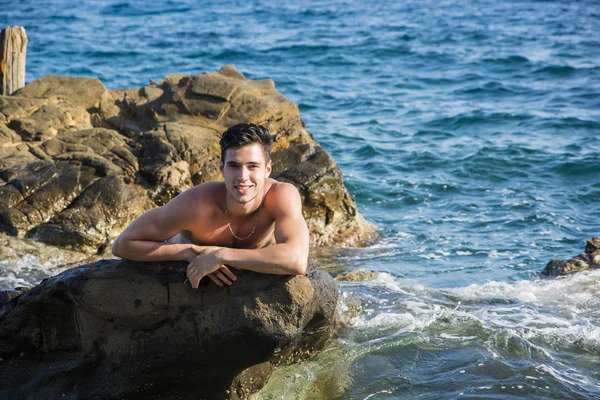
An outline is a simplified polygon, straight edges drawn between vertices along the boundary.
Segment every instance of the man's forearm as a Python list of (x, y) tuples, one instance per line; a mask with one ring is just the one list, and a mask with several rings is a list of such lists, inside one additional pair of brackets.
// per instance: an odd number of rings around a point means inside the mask
[(120, 236), (113, 244), (112, 250), (114, 255), (121, 258), (138, 261), (174, 261), (178, 260), (190, 262), (197, 254), (193, 252), (191, 244), (174, 244), (165, 242), (161, 242), (142, 240), (125, 240)]
[(224, 247), (218, 250), (218, 256), (224, 264), (237, 268), (250, 270), (256, 272), (272, 274), (295, 275), (304, 274), (306, 271), (308, 255), (307, 252), (298, 250), (287, 244), (277, 244), (261, 249), (248, 249), (228, 248)]

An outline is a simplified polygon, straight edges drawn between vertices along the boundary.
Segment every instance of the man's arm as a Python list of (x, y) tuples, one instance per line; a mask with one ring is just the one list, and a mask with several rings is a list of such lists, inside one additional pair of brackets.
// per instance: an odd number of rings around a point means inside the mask
[(173, 199), (165, 205), (148, 211), (140, 216), (123, 231), (113, 244), (112, 249), (114, 255), (122, 258), (139, 261), (159, 261), (180, 260), (191, 261), (198, 255), (192, 251), (192, 244), (173, 244), (164, 242), (183, 230), (188, 229), (187, 223), (192, 219), (191, 213), (195, 211), (194, 202), (194, 194), (190, 191), (186, 191)]
[(306, 272), (309, 249), (309, 235), (307, 226), (302, 214), (302, 203), (297, 189), (292, 184), (279, 184), (273, 188), (274, 192), (267, 207), (273, 215), (275, 220), (275, 233), (276, 244), (260, 249), (243, 249), (220, 247), (214, 247), (202, 250), (198, 257), (191, 262), (188, 268), (188, 275), (193, 287), (197, 287), (202, 277), (210, 273), (223, 264), (240, 269), (246, 269), (262, 273), (298, 275)]

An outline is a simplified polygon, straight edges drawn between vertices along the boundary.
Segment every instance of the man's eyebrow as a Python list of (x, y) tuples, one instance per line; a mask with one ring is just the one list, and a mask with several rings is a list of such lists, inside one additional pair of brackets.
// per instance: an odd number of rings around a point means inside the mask
[[(246, 165), (250, 165), (254, 166), (255, 165), (259, 166), (262, 165), (261, 162), (257, 161), (250, 161), (246, 163)], [(236, 161), (229, 161), (225, 164), (228, 165), (236, 166), (241, 164)]]

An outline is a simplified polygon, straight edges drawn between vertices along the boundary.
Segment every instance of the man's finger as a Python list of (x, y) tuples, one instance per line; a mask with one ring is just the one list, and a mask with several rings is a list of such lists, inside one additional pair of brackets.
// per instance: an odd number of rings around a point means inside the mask
[(225, 286), (219, 280), (219, 279), (216, 278), (212, 272), (211, 274), (207, 275), (214, 283), (221, 287)]
[(189, 280), (193, 282), (195, 278), (198, 274), (198, 271), (192, 268), (188, 268), (186, 275)]
[(226, 266), (222, 266), (220, 269), (221, 273), (222, 272), (229, 277), (232, 281), (236, 281), (237, 279), (237, 278)]
[(227, 285), (231, 285), (232, 283), (232, 281), (228, 279), (225, 275), (218, 270), (214, 272), (214, 275), (223, 282), (227, 284)]
[(198, 277), (198, 279), (195, 275), (191, 280), (193, 289), (197, 289), (199, 287), (199, 283), (200, 283), (202, 277)]

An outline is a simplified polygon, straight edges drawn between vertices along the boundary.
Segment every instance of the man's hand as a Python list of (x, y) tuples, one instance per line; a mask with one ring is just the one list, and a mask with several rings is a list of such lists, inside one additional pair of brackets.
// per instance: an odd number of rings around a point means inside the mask
[(218, 256), (219, 247), (209, 246), (191, 246), (194, 253), (198, 254), (189, 264), (187, 270), (187, 276), (192, 287), (196, 289), (199, 285), (199, 283), (204, 276), (208, 276), (213, 282), (219, 286), (223, 287), (224, 283), (230, 285), (238, 278), (229, 270), (227, 266), (223, 265), (221, 260)]

